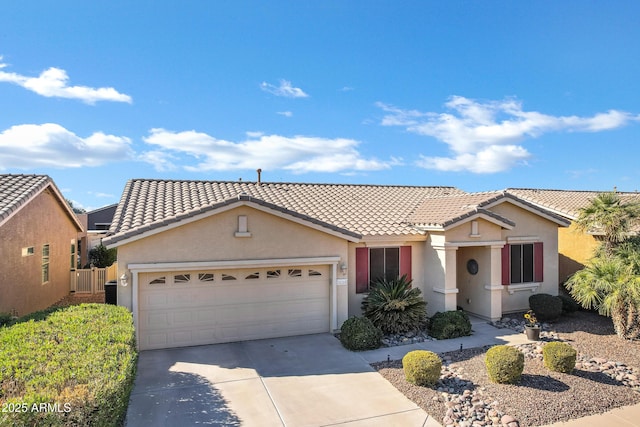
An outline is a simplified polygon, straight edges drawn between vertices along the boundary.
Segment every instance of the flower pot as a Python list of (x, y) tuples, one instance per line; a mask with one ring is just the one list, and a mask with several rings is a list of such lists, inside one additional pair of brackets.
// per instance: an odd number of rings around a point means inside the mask
[(539, 341), (540, 339), (540, 332), (541, 330), (540, 326), (525, 326), (525, 332), (528, 339), (528, 340), (535, 341)]

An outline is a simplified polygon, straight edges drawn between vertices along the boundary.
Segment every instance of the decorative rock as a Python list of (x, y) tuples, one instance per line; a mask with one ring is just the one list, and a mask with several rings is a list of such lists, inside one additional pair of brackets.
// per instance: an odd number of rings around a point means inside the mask
[(517, 427), (518, 425), (518, 424), (517, 420), (513, 417), (509, 415), (503, 415), (500, 420), (500, 422), (504, 425), (510, 427), (514, 427), (510, 425), (514, 423), (515, 423)]

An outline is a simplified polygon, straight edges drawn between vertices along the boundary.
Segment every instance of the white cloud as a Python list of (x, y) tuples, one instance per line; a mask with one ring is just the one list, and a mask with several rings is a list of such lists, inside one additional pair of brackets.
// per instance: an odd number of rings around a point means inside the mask
[(617, 128), (634, 121), (640, 121), (640, 116), (621, 111), (613, 110), (590, 117), (568, 116), (554, 116), (532, 111), (524, 111), (521, 102), (508, 98), (501, 101), (480, 102), (459, 96), (453, 96), (444, 106), (451, 112), (441, 113), (406, 110), (382, 103), (375, 104), (386, 113), (380, 123), (385, 126), (404, 126), (409, 132), (432, 137), (447, 144), (451, 152), (451, 157), (435, 157), (421, 156), (417, 163), (421, 167), (446, 171), (469, 171), (477, 173), (493, 173), (507, 170), (524, 161), (532, 155), (520, 143), (528, 138), (534, 138), (550, 132), (598, 132)]
[(98, 166), (111, 162), (124, 160), (132, 157), (131, 141), (127, 138), (96, 132), (85, 138), (79, 136), (57, 124), (47, 123), (42, 125), (32, 124), (17, 125), (5, 130), (0, 133), (0, 170), (9, 168), (30, 169), (41, 167), (68, 168), (87, 166)]
[(293, 87), (291, 82), (283, 79), (279, 81), (279, 86), (274, 85), (266, 82), (262, 82), (260, 86), (262, 90), (277, 96), (292, 98), (304, 98), (310, 96), (299, 88)]
[(147, 157), (156, 156), (161, 157), (167, 153), (176, 153), (185, 154), (198, 160), (198, 164), (184, 168), (193, 171), (255, 169), (260, 168), (289, 170), (295, 173), (320, 172), (365, 171), (387, 169), (401, 162), (398, 158), (385, 161), (364, 158), (357, 149), (359, 142), (351, 139), (339, 138), (334, 139), (303, 136), (288, 137), (277, 135), (249, 135), (245, 141), (235, 142), (221, 140), (206, 134), (194, 131), (174, 132), (163, 129), (151, 129), (150, 135), (143, 140), (149, 144), (157, 146), (161, 149), (147, 153)]
[(280, 111), (282, 112), (277, 112), (277, 114), (284, 116), (288, 118), (292, 117), (293, 115), (294, 114), (290, 111)]
[[(94, 104), (99, 101), (110, 101), (132, 103), (132, 98), (128, 95), (120, 93), (111, 87), (93, 88), (85, 86), (68, 86), (68, 82), (69, 78), (65, 70), (53, 67), (42, 72), (38, 77), (29, 77), (18, 74), (0, 71), (0, 81), (16, 84), (45, 97), (56, 97), (73, 99), (77, 99), (89, 104)], [(0, 63), (0, 70), (5, 69), (8, 64)], [(2, 61), (2, 56), (0, 56), (0, 61)]]

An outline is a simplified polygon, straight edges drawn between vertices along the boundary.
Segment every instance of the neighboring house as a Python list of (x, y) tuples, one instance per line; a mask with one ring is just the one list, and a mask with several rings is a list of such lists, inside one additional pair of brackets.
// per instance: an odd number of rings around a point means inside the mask
[(361, 303), (373, 279), (384, 276), (392, 278), (406, 273), (424, 294), (429, 314), (459, 307), (488, 319), (498, 319), (503, 313), (528, 309), (528, 297), (535, 292), (557, 294), (557, 229), (570, 223), (551, 212), (503, 192), (469, 194), (451, 187), (429, 187), (360, 185), (144, 180), (128, 181), (104, 245), (118, 248), (118, 303), (132, 309), (140, 349), (162, 348), (336, 331), (349, 316), (361, 315)]
[(77, 252), (77, 237), (82, 228), (80, 223), (51, 178), (45, 175), (0, 175), (0, 255), (0, 312), (7, 312), (16, 315), (24, 315), (47, 307), (69, 294), (70, 270), (75, 269)]
[[(567, 228), (559, 230), (558, 243), (559, 259), (558, 278), (560, 283), (564, 283), (572, 274), (584, 267), (586, 262), (592, 257), (601, 240), (602, 233), (595, 231), (584, 232), (577, 229), (575, 222), (579, 215), (581, 209), (590, 205), (591, 201), (603, 192), (590, 191), (508, 188), (507, 192), (537, 206), (555, 213), (570, 221), (571, 225)], [(640, 202), (640, 194), (636, 192), (616, 192), (624, 202)]]
[(113, 204), (96, 209), (86, 213), (78, 215), (86, 231), (79, 236), (79, 262), (80, 266), (84, 266), (88, 264), (88, 255), (89, 251), (102, 243), (102, 240), (107, 234), (118, 204)]

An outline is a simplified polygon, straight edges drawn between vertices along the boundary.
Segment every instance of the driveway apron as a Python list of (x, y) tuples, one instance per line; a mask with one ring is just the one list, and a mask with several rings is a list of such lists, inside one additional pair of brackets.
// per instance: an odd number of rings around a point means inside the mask
[(353, 426), (434, 426), (438, 424), (372, 369), (358, 353), (348, 352), (330, 333), (304, 336), (141, 352), (138, 363), (138, 372), (127, 415), (126, 427), (149, 426), (228, 425), (233, 426), (310, 426), (346, 425)]

